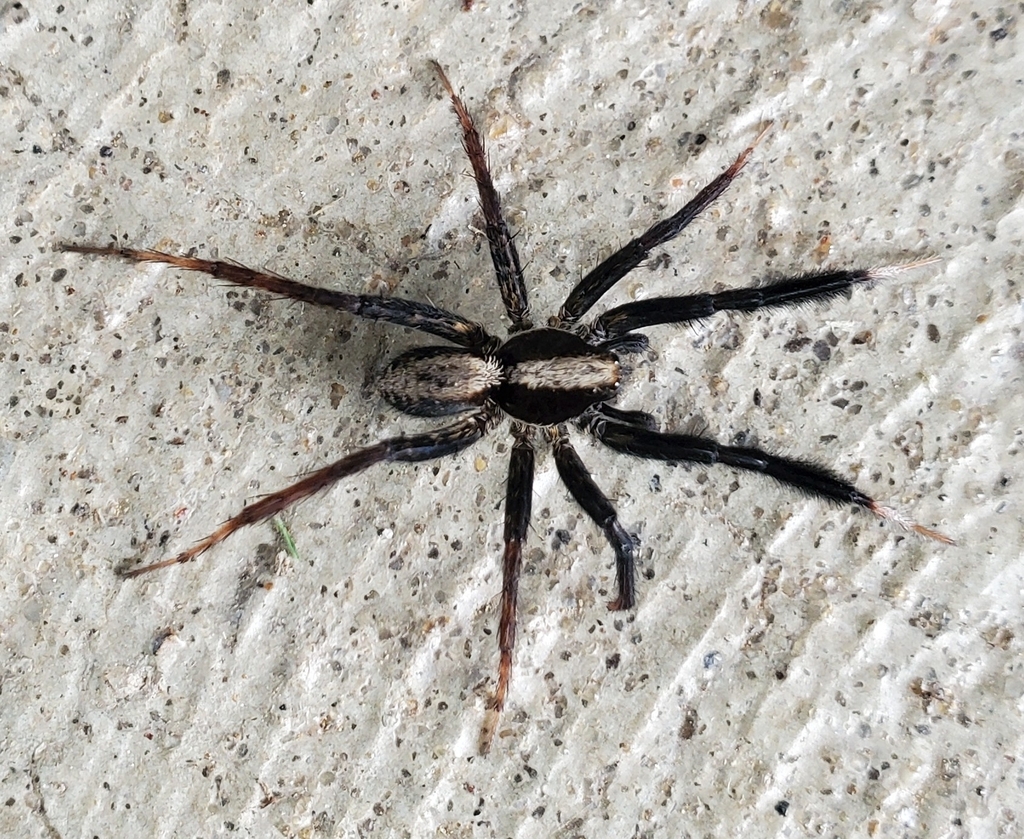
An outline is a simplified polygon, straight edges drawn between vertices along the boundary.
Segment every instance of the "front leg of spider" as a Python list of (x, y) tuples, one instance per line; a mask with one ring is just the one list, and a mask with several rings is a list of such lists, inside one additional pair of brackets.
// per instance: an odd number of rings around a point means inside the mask
[(665, 433), (602, 420), (588, 423), (588, 428), (599, 441), (614, 450), (641, 458), (670, 462), (719, 463), (738, 469), (759, 472), (808, 495), (829, 502), (857, 505), (921, 535), (951, 545), (950, 537), (911, 521), (893, 509), (882, 505), (830, 470), (810, 462), (779, 456), (754, 447), (725, 446), (705, 436)]
[[(937, 531), (915, 522), (899, 510), (879, 503), (830, 470), (812, 463), (778, 456), (756, 448), (723, 446), (711, 439), (700, 436), (659, 433), (651, 427), (637, 427), (620, 421), (605, 410), (580, 418), (578, 424), (611, 448), (642, 458), (674, 462), (722, 463), (740, 469), (760, 472), (812, 496), (835, 503), (847, 503), (859, 506), (910, 531), (946, 544), (953, 544), (953, 540)], [(900, 265), (877, 268), (830, 271), (779, 279), (766, 283), (717, 293), (646, 299), (625, 304), (606, 311), (595, 319), (589, 329), (591, 335), (604, 341), (615, 341), (634, 334), (634, 330), (661, 324), (681, 324), (705, 318), (722, 311), (746, 312), (825, 301), (848, 292), (856, 286), (896, 277), (906, 271), (935, 263), (935, 258), (927, 258)]]

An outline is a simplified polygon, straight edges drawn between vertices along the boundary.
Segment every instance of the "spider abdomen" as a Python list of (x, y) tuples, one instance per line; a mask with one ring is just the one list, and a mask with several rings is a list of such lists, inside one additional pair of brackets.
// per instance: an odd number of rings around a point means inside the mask
[(404, 353), (393, 361), (380, 381), (380, 391), (387, 401), (402, 412), (417, 416), (447, 416), (482, 406), (504, 379), (500, 362), (463, 349), (444, 347), (420, 347)]
[(503, 411), (522, 422), (539, 425), (556, 425), (579, 415), (593, 404), (611, 399), (618, 389), (621, 373), (619, 362), (614, 354), (596, 349), (574, 334), (555, 328), (540, 328), (516, 334), (498, 349), (497, 357), (504, 371), (504, 381), (497, 390), (496, 401)]

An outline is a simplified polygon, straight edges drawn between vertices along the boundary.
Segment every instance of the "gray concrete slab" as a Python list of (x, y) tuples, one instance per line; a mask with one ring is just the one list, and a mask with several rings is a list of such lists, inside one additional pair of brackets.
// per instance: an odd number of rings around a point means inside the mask
[[(1020, 30), (1012, 8), (981, 4), (594, 4), (458, 3), (346, 4), (108, 3), (4, 5), (0, 11), (0, 213), (6, 233), (0, 289), (0, 680), (0, 831), (23, 836), (802, 836), (1012, 835), (1024, 810), (1021, 513), (1022, 319), (1019, 257), (1024, 226)], [(637, 612), (608, 614), (612, 554), (540, 456), (510, 703), (491, 755), (474, 751), (494, 670), (507, 433), (500, 430), (466, 454), (430, 465), (375, 468), (286, 514), (299, 559), (289, 557), (269, 524), (242, 531), (195, 564), (123, 583), (112, 571), (121, 560), (157, 561), (199, 538), (249, 500), (366, 442), (430, 424), (396, 416), (370, 390), (374, 373), (413, 338), (394, 330), (224, 287), (198, 275), (54, 253), (54, 242), (121, 242), (226, 258), (337, 288), (426, 298), (498, 327), (503, 321), (458, 132), (428, 58), (440, 59), (483, 127), (538, 314), (551, 313), (584, 270), (685, 201), (726, 166), (768, 119), (775, 125), (734, 187), (696, 224), (608, 297), (616, 302), (834, 266), (884, 265), (935, 254), (943, 261), (822, 306), (650, 330), (657, 354), (638, 368), (620, 403), (653, 411), (665, 429), (697, 424), (724, 441), (745, 440), (833, 465), (869, 493), (956, 537), (956, 548), (923, 541), (850, 509), (830, 509), (749, 474), (627, 461), (578, 437), (580, 454), (644, 542)]]

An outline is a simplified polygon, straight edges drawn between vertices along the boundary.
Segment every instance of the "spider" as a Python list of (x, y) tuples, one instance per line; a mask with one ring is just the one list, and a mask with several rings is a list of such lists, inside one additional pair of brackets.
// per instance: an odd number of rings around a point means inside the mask
[(481, 751), (488, 749), (510, 686), (523, 546), (530, 522), (536, 438), (543, 437), (550, 443), (558, 473), (573, 498), (603, 532), (614, 554), (617, 595), (607, 605), (610, 610), (629, 610), (634, 606), (637, 539), (623, 527), (611, 502), (594, 480), (569, 440), (570, 425), (617, 452), (649, 460), (725, 465), (766, 475), (815, 499), (858, 506), (919, 534), (947, 544), (953, 540), (884, 506), (826, 467), (748, 446), (723, 445), (702, 434), (660, 431), (652, 414), (613, 406), (624, 375), (620, 360), (646, 352), (650, 343), (641, 330), (655, 325), (697, 322), (721, 311), (747, 312), (831, 299), (854, 288), (930, 262), (927, 258), (907, 265), (810, 273), (726, 291), (644, 299), (609, 308), (588, 323), (581, 321), (597, 302), (655, 249), (676, 237), (732, 184), (770, 125), (718, 176), (679, 211), (649, 228), (583, 276), (545, 327), (532, 325), (521, 261), (487, 165), (482, 139), (467, 108), (436, 61), (432, 66), (452, 103), (477, 187), (498, 288), (511, 325), (508, 339), (495, 338), (476, 322), (432, 305), (401, 298), (349, 293), (311, 286), (232, 263), (115, 246), (61, 245), (65, 251), (166, 264), (299, 301), (338, 309), (361, 318), (397, 324), (444, 340), (447, 344), (416, 347), (399, 355), (382, 375), (379, 386), (384, 399), (404, 414), (449, 420), (429, 433), (391, 438), (358, 450), (247, 506), (195, 545), (168, 559), (121, 572), (127, 578), (192, 560), (243, 527), (260, 522), (354, 474), (382, 462), (416, 462), (454, 455), (478, 441), (506, 416), (511, 419), (512, 446), (505, 498), (498, 673), (481, 739)]

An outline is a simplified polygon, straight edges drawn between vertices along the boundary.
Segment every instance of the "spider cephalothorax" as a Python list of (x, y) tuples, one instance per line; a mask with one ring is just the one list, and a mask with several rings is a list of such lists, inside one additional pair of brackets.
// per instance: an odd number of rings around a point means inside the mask
[(121, 257), (132, 261), (164, 263), (296, 300), (336, 308), (362, 318), (393, 323), (443, 339), (449, 344), (416, 348), (397, 356), (380, 380), (381, 393), (396, 409), (415, 416), (456, 418), (432, 432), (388, 439), (357, 451), (248, 506), (194, 546), (169, 559), (124, 572), (129, 577), (193, 559), (240, 528), (265, 519), (348, 476), (381, 462), (426, 460), (453, 454), (475, 443), (507, 414), (513, 438), (505, 508), (503, 575), (499, 629), (500, 665), (481, 746), (486, 750), (507, 694), (515, 636), (518, 583), (531, 509), (535, 437), (539, 428), (551, 444), (557, 470), (572, 496), (603, 531), (615, 554), (617, 595), (608, 605), (613, 610), (630, 609), (635, 603), (635, 540), (622, 526), (610, 501), (599, 488), (569, 442), (569, 423), (586, 432), (611, 449), (641, 458), (673, 462), (719, 463), (764, 474), (818, 499), (860, 506), (917, 533), (947, 543), (951, 540), (879, 503), (827, 468), (751, 447), (721, 445), (705, 435), (661, 432), (651, 414), (613, 407), (621, 376), (620, 358), (646, 350), (647, 338), (637, 331), (654, 325), (692, 322), (722, 311), (746, 311), (823, 300), (930, 260), (879, 269), (840, 270), (808, 274), (723, 292), (645, 299), (610, 308), (587, 325), (580, 321), (603, 295), (661, 245), (673, 238), (730, 186), (765, 131), (730, 166), (673, 216), (657, 223), (584, 276), (546, 327), (533, 328), (529, 320), (526, 287), (519, 257), (488, 170), (482, 142), (470, 116), (439, 65), (434, 65), (461, 125), (464, 146), (473, 169), (499, 289), (511, 326), (508, 340), (493, 338), (482, 326), (446, 310), (410, 300), (349, 293), (313, 287), (231, 263), (118, 247), (63, 245), (63, 250)]

